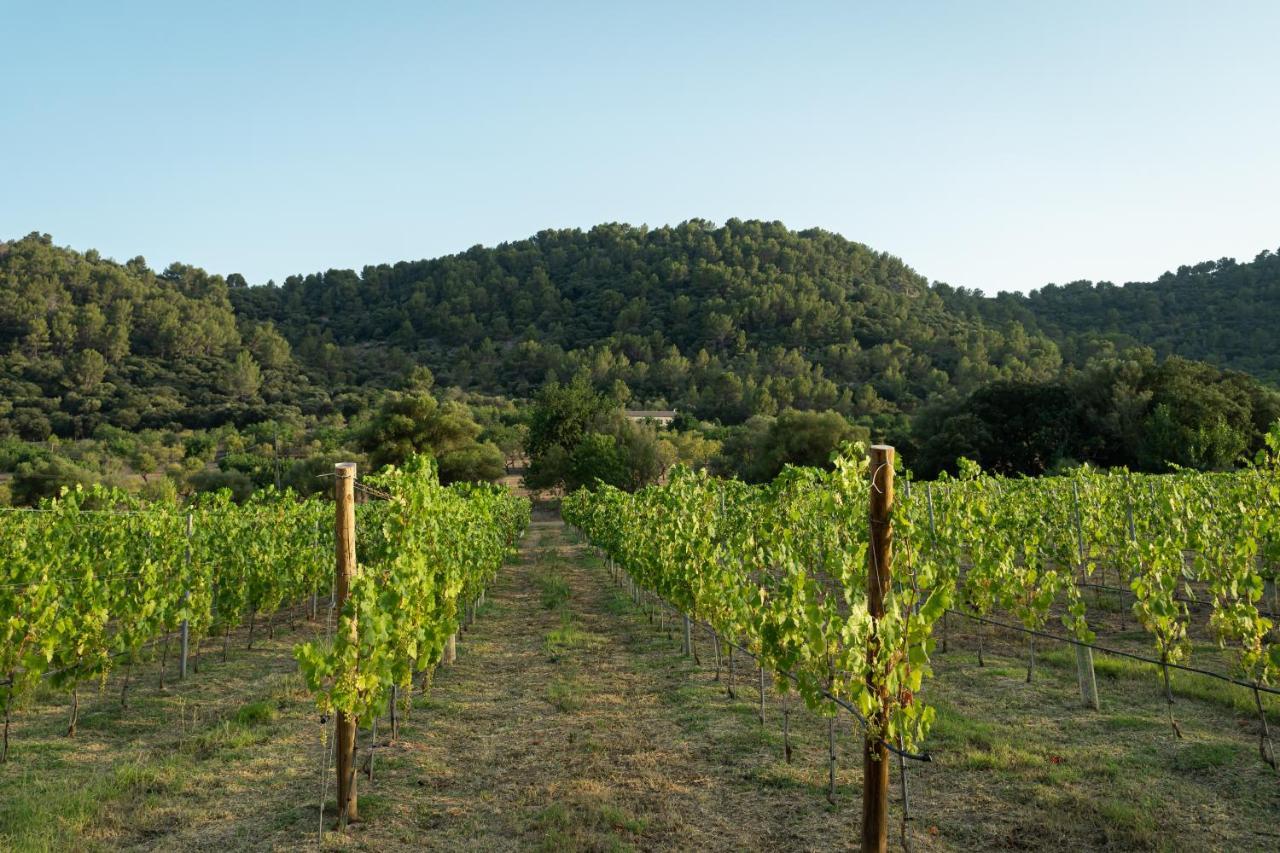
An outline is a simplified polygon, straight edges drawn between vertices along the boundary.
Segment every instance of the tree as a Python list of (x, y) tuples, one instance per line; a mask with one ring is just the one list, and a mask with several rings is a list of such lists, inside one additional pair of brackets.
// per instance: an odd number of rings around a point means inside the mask
[(76, 389), (85, 394), (91, 394), (98, 389), (104, 379), (107, 366), (106, 359), (98, 351), (91, 349), (85, 349), (69, 358), (71, 387)]
[(244, 400), (251, 399), (257, 395), (262, 383), (261, 369), (251, 354), (246, 350), (240, 350), (228, 372), (227, 383), (234, 396)]
[(493, 444), (486, 442), (475, 442), (443, 453), (438, 460), (441, 483), (484, 481), (492, 482), (501, 478), (506, 472), (501, 451)]
[(481, 438), (494, 444), (501, 451), (506, 467), (515, 467), (524, 452), (528, 437), (528, 426), (520, 423), (512, 424), (497, 423), (487, 427), (482, 434)]
[(400, 465), (412, 454), (431, 453), (438, 461), (442, 481), (483, 479), (495, 480), (504, 473), (501, 453), (494, 445), (476, 441), (483, 428), (474, 422), (466, 406), (458, 402), (439, 403), (431, 394), (417, 392), (389, 392), (361, 436), (361, 445), (369, 453), (372, 466)]
[(87, 486), (99, 481), (100, 477), (93, 472), (61, 456), (52, 456), (44, 459), (19, 464), (10, 485), (12, 502), (16, 505), (36, 505), (41, 499), (59, 496), (63, 488), (73, 488), (78, 485)]
[(1249, 400), (1241, 397), (1230, 384), (1219, 381), (1220, 375), (1214, 369), (1178, 359), (1171, 359), (1158, 369), (1152, 397), (1152, 406), (1142, 426), (1142, 436), (1138, 449), (1138, 464), (1149, 470), (1162, 471), (1174, 465), (1205, 470), (1218, 470), (1232, 467), (1250, 451), (1253, 428), (1252, 407)]
[(626, 487), (632, 491), (660, 481), (677, 458), (676, 448), (659, 431), (655, 425), (648, 423), (634, 423), (620, 418), (616, 423), (615, 440), (620, 448), (627, 470), (629, 481)]
[(856, 427), (836, 412), (805, 412), (789, 410), (775, 418), (759, 415), (750, 418), (745, 424), (728, 430), (714, 467), (722, 473), (735, 475), (748, 482), (767, 482), (777, 476), (785, 465), (828, 467), (833, 453), (846, 442), (857, 440), (867, 441), (869, 435), (865, 427)]
[(542, 387), (535, 398), (530, 412), (526, 450), (530, 459), (524, 482), (532, 489), (553, 488), (577, 479), (571, 459), (575, 450), (587, 435), (605, 420), (607, 414), (619, 408), (615, 401), (593, 390), (583, 376), (565, 386), (553, 380)]
[(534, 400), (530, 414), (526, 449), (533, 463), (551, 446), (574, 448), (596, 422), (609, 411), (618, 408), (616, 402), (592, 389), (584, 377), (578, 376), (570, 385), (562, 385), (555, 381), (549, 382), (540, 389)]
[(954, 470), (955, 460), (962, 456), (974, 460), (984, 468), (1005, 475), (1037, 475), (1045, 473), (1070, 459), (1078, 459), (1082, 440), (1081, 415), (1077, 395), (1064, 383), (997, 382), (981, 387), (960, 403), (920, 419), (916, 433), (919, 452), (911, 467), (923, 476), (931, 477), (941, 470)]
[(249, 345), (252, 354), (259, 364), (271, 370), (283, 370), (288, 368), (292, 361), (291, 347), (288, 342), (275, 328), (273, 323), (269, 322), (255, 326)]
[(632, 480), (625, 452), (618, 444), (613, 436), (601, 433), (589, 433), (575, 446), (568, 460), (568, 466), (563, 478), (565, 490), (571, 492), (583, 486), (591, 486), (597, 481), (625, 489), (632, 488)]

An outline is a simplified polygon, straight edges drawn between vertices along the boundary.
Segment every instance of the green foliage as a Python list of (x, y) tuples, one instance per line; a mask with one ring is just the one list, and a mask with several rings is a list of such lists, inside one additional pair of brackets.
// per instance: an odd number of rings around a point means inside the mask
[(159, 274), (149, 269), (140, 257), (123, 264), (101, 258), (96, 252), (80, 253), (54, 246), (47, 235), (36, 234), (0, 245), (0, 400), (0, 435), (13, 434), (34, 442), (51, 437), (85, 438), (105, 423), (127, 430), (142, 428), (203, 428), (260, 419), (264, 400), (289, 401), (316, 413), (328, 405), (328, 395), (310, 386), (289, 351), (289, 343), (271, 326), (237, 318), (224, 279), (178, 263)]
[(612, 435), (592, 432), (583, 436), (568, 458), (568, 466), (563, 479), (566, 489), (572, 490), (598, 481), (619, 488), (626, 488), (631, 484), (625, 452)]
[[(718, 227), (698, 219), (658, 230), (615, 225), (540, 233), (532, 238), (434, 260), (290, 277), (281, 287), (246, 285), (178, 263), (157, 274), (140, 257), (123, 264), (57, 246), (44, 234), (0, 244), (0, 434), (37, 442), (86, 439), (106, 424), (127, 432), (211, 430), (287, 420), (359, 426), (392, 386), (408, 397), (429, 396), (437, 385), (527, 398), (553, 378), (542, 401), (555, 418), (521, 425), (519, 416), (469, 417), (483, 427), (471, 441), (493, 444), (508, 467), (517, 463), (522, 442), (534, 459), (529, 482), (539, 488), (563, 482), (575, 447), (587, 432), (610, 433), (629, 458), (630, 483), (649, 482), (669, 453), (660, 442), (599, 425), (595, 402), (665, 407), (731, 427), (796, 411), (834, 412), (862, 430), (856, 437), (887, 438), (909, 452), (917, 471), (940, 471), (963, 453), (1000, 472), (1040, 473), (1082, 462), (1159, 471), (1172, 465), (1220, 470), (1259, 450), (1259, 434), (1280, 412), (1274, 393), (1246, 379), (1168, 357), (1185, 354), (1275, 379), (1280, 363), (1268, 350), (1280, 260), (1265, 252), (1248, 265), (1226, 260), (1184, 268), (1151, 284), (1049, 286), (1028, 296), (987, 297), (923, 280), (900, 260), (820, 230), (794, 232), (775, 222), (734, 220)], [(771, 450), (757, 443), (759, 425), (723, 435), (721, 469), (764, 482), (789, 461), (825, 462), (830, 437), (775, 434)], [(440, 456), (446, 478), (494, 474), (495, 451), (461, 443), (458, 458), (414, 431), (385, 424), (388, 463), (429, 448)], [(288, 467), (273, 454), (264, 469), (243, 472), (260, 485)], [(114, 481), (112, 465), (71, 460), (100, 478)], [(446, 390), (435, 397), (440, 407), (463, 400)], [(126, 463), (136, 474), (150, 475), (143, 457)]]
[(251, 477), (241, 471), (202, 471), (195, 474), (190, 478), (191, 485), (197, 492), (215, 492), (224, 491), (230, 494), (236, 502), (242, 502), (247, 500), (254, 490), (255, 486)]
[[(743, 644), (776, 675), (779, 687), (788, 691), (793, 684), (780, 673), (795, 675), (795, 686), (811, 708), (834, 711), (826, 692), (855, 704), (887, 740), (901, 733), (908, 745), (920, 742), (934, 714), (915, 697), (929, 671), (930, 628), (950, 603), (947, 573), (909, 548), (900, 550), (901, 569), (915, 582), (891, 590), (885, 600), (885, 617), (873, 620), (865, 603), (868, 540), (864, 513), (869, 497), (869, 478), (861, 446), (854, 445), (835, 457), (832, 471), (791, 467), (769, 485), (753, 487), (676, 467), (666, 485), (648, 487), (630, 495), (611, 488), (573, 493), (563, 503), (564, 516), (646, 589), (650, 589), (696, 619), (709, 622), (720, 636)], [(875, 637), (874, 653), (868, 653), (870, 638)]]
[(446, 482), (470, 480), (494, 481), (505, 473), (502, 454), (494, 445), (477, 441), (483, 429), (473, 421), (467, 407), (457, 402), (440, 403), (425, 390), (390, 392), (379, 407), (361, 439), (375, 467), (401, 464), (415, 454), (432, 453), (440, 461), (440, 477)]
[(1002, 293), (995, 299), (981, 298), (970, 292), (942, 286), (935, 288), (950, 308), (981, 317), (1000, 326), (1015, 322), (1031, 334), (1045, 334), (1058, 342), (1067, 358), (1081, 365), (1094, 355), (1137, 344), (1151, 347), (1160, 358), (1176, 355), (1250, 373), (1272, 383), (1280, 381), (1280, 352), (1272, 344), (1280, 315), (1280, 253), (1264, 251), (1245, 264), (1228, 258), (1180, 267), (1152, 282), (1131, 282), (1119, 287), (1109, 282), (1078, 281), (1063, 286), (1049, 285), (1025, 294)]
[(120, 490), (99, 486), (69, 489), (60, 497), (43, 501), (39, 512), (0, 512), (0, 701), (22, 700), (43, 678), (65, 688), (106, 675), (118, 662), (134, 660), (145, 644), (189, 621), (193, 640), (236, 627), (250, 614), (268, 614), (331, 583), (332, 541), (331, 506), (320, 500), (298, 501), (292, 494), (262, 493), (238, 507), (227, 492), (205, 496), (184, 510), (170, 503), (146, 503)]
[[(989, 324), (954, 310), (901, 260), (823, 230), (791, 231), (780, 223), (731, 219), (719, 228), (701, 219), (656, 229), (615, 224), (580, 230), (543, 231), (534, 237), (432, 260), (290, 277), (282, 286), (232, 289), (237, 314), (249, 321), (275, 323), (312, 376), (331, 382), (388, 373), (386, 362), (406, 356), (429, 366), (441, 383), (528, 398), (551, 377), (564, 381), (581, 376), (593, 387), (634, 405), (665, 405), (729, 424), (786, 410), (832, 410), (883, 429), (898, 428), (920, 400), (999, 379), (1038, 380), (1057, 377), (1062, 363), (1056, 344), (1013, 323)], [(546, 443), (571, 448), (581, 435), (548, 435)], [(544, 452), (542, 425), (532, 425), (531, 451)], [(359, 299), (359, 312), (335, 310)]]
[(99, 481), (99, 477), (91, 471), (59, 456), (50, 456), (45, 458), (22, 463), (18, 465), (10, 485), (12, 501), (19, 505), (34, 505), (42, 500), (59, 496), (64, 489), (91, 485)]
[(474, 600), (496, 574), (529, 522), (530, 503), (497, 486), (473, 484), (440, 486), (430, 458), (410, 457), (403, 469), (390, 467), (370, 480), (393, 498), (359, 506), (358, 573), (353, 580), (330, 645), (308, 642), (294, 649), (305, 680), (321, 708), (342, 710), (367, 723), (385, 708), (393, 686), (410, 687), (415, 674), (431, 670), (440, 661), (448, 637), (459, 629), (462, 607)]
[(610, 488), (573, 493), (563, 503), (564, 517), (642, 586), (761, 656), (770, 670), (792, 672), (801, 695), (815, 708), (824, 707), (824, 689), (850, 700), (867, 716), (887, 706), (886, 737), (901, 731), (908, 745), (924, 736), (932, 716), (916, 695), (929, 671), (933, 627), (949, 607), (983, 618), (1003, 610), (1031, 631), (1046, 631), (1052, 619), (1083, 643), (1095, 640), (1081, 586), (1102, 566), (1132, 593), (1131, 610), (1149, 635), (1159, 661), (1176, 664), (1191, 655), (1189, 602), (1200, 600), (1210, 606), (1210, 622), (1238, 677), (1264, 686), (1280, 680), (1280, 644), (1261, 604), (1280, 553), (1280, 468), (1270, 456), (1250, 470), (1224, 474), (1187, 472), (1159, 477), (1079, 468), (1069, 476), (1007, 479), (982, 473), (971, 460), (960, 459), (962, 479), (947, 478), (898, 490), (893, 512), (894, 582), (886, 594), (884, 619), (870, 618), (866, 602), (869, 489), (860, 451), (837, 455), (832, 472), (791, 467), (769, 485), (750, 486), (676, 468), (666, 485), (629, 494)]
[(971, 457), (996, 473), (1038, 475), (1082, 462), (1156, 472), (1178, 467), (1217, 471), (1234, 467), (1261, 449), (1268, 425), (1280, 416), (1280, 394), (1243, 375), (1176, 358), (1157, 364), (1149, 353), (1133, 352), (1120, 359), (1100, 362), (1066, 380), (1044, 383), (999, 383), (983, 387), (961, 402), (937, 406), (922, 413), (914, 427), (913, 468), (926, 476), (952, 469), (957, 456)]
[(866, 442), (870, 436), (865, 428), (854, 426), (836, 412), (801, 412), (789, 410), (776, 417), (756, 416), (740, 427), (726, 430), (723, 450), (716, 467), (724, 473), (735, 475), (747, 482), (761, 483), (771, 481), (788, 465), (828, 468), (835, 453), (844, 445), (856, 441)]
[(226, 381), (228, 386), (237, 397), (248, 400), (254, 398), (258, 393), (262, 384), (261, 369), (251, 354), (246, 350), (241, 350), (237, 354), (228, 371)]
[(152, 478), (139, 491), (139, 496), (150, 503), (156, 503), (176, 505), (179, 498), (177, 486), (172, 479), (166, 477)]
[(494, 445), (488, 442), (473, 442), (465, 446), (446, 451), (439, 457), (439, 473), (442, 483), (464, 482), (493, 482), (505, 475), (506, 469), (502, 452)]
[[(634, 422), (624, 416), (616, 400), (596, 392), (581, 378), (567, 387), (553, 381), (541, 389), (530, 412), (527, 447), (531, 461), (524, 482), (532, 489), (563, 487), (568, 491), (601, 482), (622, 489), (633, 490), (659, 480), (677, 457), (679, 451), (675, 443), (667, 439), (667, 432), (648, 422)], [(706, 444), (690, 438), (682, 445), (690, 452), (706, 451)]]
[(619, 403), (594, 390), (584, 377), (579, 376), (567, 386), (554, 380), (541, 387), (535, 397), (530, 411), (526, 450), (530, 458), (531, 474), (536, 480), (539, 462), (553, 446), (569, 452), (610, 413), (619, 408)]

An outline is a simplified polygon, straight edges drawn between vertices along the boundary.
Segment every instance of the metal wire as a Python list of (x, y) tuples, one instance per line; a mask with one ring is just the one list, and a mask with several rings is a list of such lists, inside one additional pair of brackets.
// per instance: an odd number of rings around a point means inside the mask
[[(847, 701), (832, 694), (824, 688), (819, 688), (819, 695), (847, 711), (857, 720), (864, 730), (870, 730), (869, 722), (859, 710)], [(756, 653), (715, 631), (714, 627), (708, 623), (690, 616), (690, 622), (706, 628), (726, 643), (751, 657), (759, 666), (764, 663)], [(932, 762), (932, 756), (928, 753), (913, 753), (899, 748), (881, 738), (877, 742), (892, 753), (908, 759), (924, 762)], [(800, 678), (788, 670), (772, 670), (799, 685)], [(684, 616), (684, 613), (661, 596), (650, 591), (657, 599), (672, 610)]]
[[(0, 583), (0, 589), (14, 589), (27, 588), (47, 583), (58, 583), (70, 581), (79, 582), (88, 582), (81, 576), (67, 576), (55, 576), (29, 581)], [(121, 580), (134, 579), (146, 576), (151, 576), (149, 572), (143, 571), (138, 572), (114, 573), (95, 575), (93, 580)], [(174, 574), (157, 576), (155, 580), (172, 580), (179, 576)]]
[(1156, 666), (1173, 668), (1217, 679), (1250, 689), (1274, 695), (1280, 695), (1280, 689), (1238, 679), (1219, 673), (1173, 662), (1166, 662), (1134, 653), (1102, 646), (1009, 623), (1003, 622), (948, 608), (948, 613), (954, 613), (969, 619), (998, 627), (1081, 647), (1116, 656), (1129, 658)]

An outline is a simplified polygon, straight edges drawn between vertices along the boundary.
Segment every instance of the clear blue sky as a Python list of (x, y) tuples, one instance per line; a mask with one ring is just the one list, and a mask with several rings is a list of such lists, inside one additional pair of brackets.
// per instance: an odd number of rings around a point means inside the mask
[(993, 292), (1077, 279), (1146, 280), (1180, 264), (1280, 248), (1280, 2), (1125, 2), (639, 3), (19, 2), (0, 0), (0, 238), (49, 231), (57, 242), (123, 259), (142, 253), (155, 268), (180, 260), (259, 282), (293, 273), (433, 256), (524, 237), (546, 227), (586, 227), (605, 220), (660, 225), (695, 217), (780, 219), (793, 228), (820, 226), (898, 255), (929, 278)]

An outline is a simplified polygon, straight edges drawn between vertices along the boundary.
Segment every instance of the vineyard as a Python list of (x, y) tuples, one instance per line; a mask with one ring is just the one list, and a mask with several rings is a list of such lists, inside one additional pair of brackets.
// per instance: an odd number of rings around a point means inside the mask
[[(1260, 787), (1234, 839), (1239, 849), (1264, 846), (1276, 800), (1274, 744), (1280, 652), (1275, 626), (1280, 470), (1271, 457), (1240, 473), (1143, 476), (1081, 469), (1061, 478), (1005, 479), (965, 466), (960, 477), (915, 483), (889, 449), (849, 447), (829, 471), (790, 467), (769, 486), (752, 486), (677, 467), (664, 484), (629, 493), (603, 486), (564, 499), (562, 518), (599, 560), (564, 539), (544, 507), (515, 572), (498, 573), (531, 523), (530, 502), (495, 486), (441, 486), (427, 459), (361, 479), (340, 465), (330, 500), (268, 491), (241, 505), (222, 494), (175, 509), (102, 488), (72, 491), (33, 510), (0, 512), (0, 694), (5, 706), (6, 779), (19, 780), (0, 801), (0, 841), (23, 814), (47, 814), (20, 792), (91, 783), (72, 744), (113, 744), (105, 767), (133, 767), (140, 732), (202, 781), (181, 787), (163, 768), (125, 779), (168, 804), (154, 817), (147, 792), (130, 811), (170, 849), (205, 845), (219, 823), (197, 810), (171, 826), (172, 802), (192, 798), (228, 812), (217, 767), (233, 762), (251, 772), (242, 799), (269, 777), (285, 785), (247, 835), (222, 836), (229, 849), (332, 845), (410, 850), (420, 842), (478, 849), (742, 849), (771, 843), (785, 849), (847, 849), (861, 826), (864, 849), (883, 849), (891, 806), (905, 846), (1004, 844), (969, 828), (974, 806), (950, 804), (944, 790), (990, 784), (973, 769), (1032, 784), (1075, 784), (1096, 749), (1115, 750), (1110, 726), (1175, 769), (1209, 764)], [(1158, 847), (1150, 821), (1105, 798), (1089, 845)], [(149, 836), (96, 817), (105, 845), (149, 847)], [(1064, 719), (1059, 743), (1017, 727), (1056, 714)], [(1101, 798), (1127, 766), (1108, 758), (1098, 768)], [(1004, 798), (977, 810), (986, 825), (1020, 807)], [(1079, 738), (1091, 719), (1104, 730), (1103, 747)], [(1138, 784), (1165, 785), (1144, 757)], [(1043, 822), (1042, 792), (1020, 820)], [(1077, 828), (1059, 828), (1059, 843), (1084, 844)], [(49, 849), (26, 834), (17, 849)], [(1203, 791), (1179, 791), (1184, 807)], [(1145, 729), (1144, 702), (1159, 726)]]
[[(832, 717), (842, 708), (854, 714), (864, 733), (863, 849), (884, 849), (888, 752), (899, 758), (904, 809), (908, 800), (904, 760), (928, 761), (927, 737), (934, 714), (927, 701), (926, 678), (953, 616), (1026, 634), (1026, 682), (1034, 678), (1038, 641), (1068, 643), (1076, 649), (1077, 678), (1083, 703), (1099, 708), (1092, 652), (1100, 650), (1154, 664), (1163, 680), (1171, 737), (1179, 737), (1169, 670), (1184, 669), (1248, 692), (1256, 710), (1259, 760), (1277, 768), (1267, 717), (1277, 706), (1280, 642), (1275, 633), (1277, 560), (1280, 555), (1280, 471), (1271, 457), (1245, 473), (1144, 477), (1084, 470), (1068, 477), (1010, 480), (989, 476), (968, 465), (959, 479), (906, 487), (895, 503), (892, 448), (876, 448), (869, 462), (856, 446), (835, 460), (833, 472), (790, 468), (769, 487), (752, 487), (678, 469), (666, 484), (630, 494), (606, 487), (567, 498), (564, 516), (624, 574), (636, 600), (661, 602), (682, 615), (686, 653), (693, 627), (704, 625), (713, 636), (718, 676), (721, 656), (739, 649), (758, 661), (762, 710), (766, 670), (784, 694), (794, 688), (807, 705)], [(1146, 652), (1100, 646), (1093, 604), (1101, 617), (1128, 611), (1149, 637)], [(1192, 636), (1211, 636), (1219, 647), (1206, 663), (1191, 659)]]
[[(226, 492), (197, 502), (185, 511), (145, 505), (126, 493), (100, 487), (74, 491), (33, 510), (0, 513), (0, 697), (5, 713), (2, 761), (8, 761), (13, 710), (43, 681), (71, 694), (68, 736), (75, 735), (81, 684), (105, 680), (116, 666), (126, 669), (119, 704), (127, 705), (128, 669), (150, 646), (162, 645), (160, 682), (163, 687), (170, 645), (178, 645), (176, 679), (199, 672), (202, 642), (220, 637), (224, 662), (231, 631), (247, 622), (249, 649), (260, 619), (271, 636), (278, 615), (296, 616), (297, 605), (330, 627), (323, 638), (297, 646), (296, 654), (305, 680), (321, 710), (368, 726), (386, 708), (394, 721), (399, 691), (429, 677), (528, 523), (529, 503), (496, 486), (440, 486), (431, 460), (418, 458), (357, 484), (352, 467), (338, 467), (338, 521), (346, 510), (348, 524), (333, 524), (334, 502), (269, 491), (237, 506)], [(347, 578), (334, 572), (333, 553), (349, 549)], [(370, 500), (355, 504), (356, 489)]]

